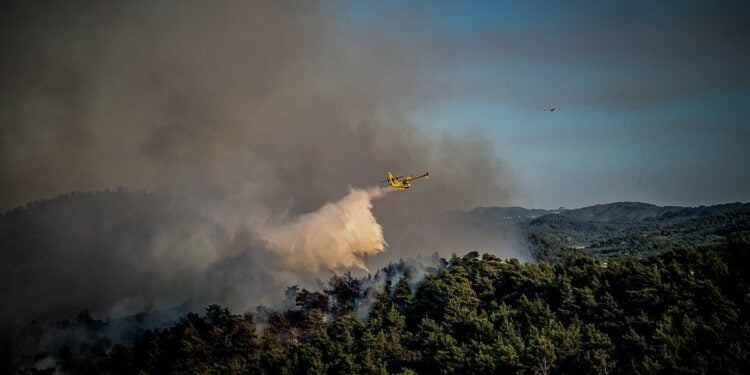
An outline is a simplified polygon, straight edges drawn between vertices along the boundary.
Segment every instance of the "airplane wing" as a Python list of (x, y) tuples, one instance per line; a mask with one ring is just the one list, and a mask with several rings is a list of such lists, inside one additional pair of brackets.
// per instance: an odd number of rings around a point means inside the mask
[(415, 177), (412, 178), (412, 180), (418, 179), (421, 178), (429, 178), (429, 171), (426, 171), (425, 173), (419, 176)]

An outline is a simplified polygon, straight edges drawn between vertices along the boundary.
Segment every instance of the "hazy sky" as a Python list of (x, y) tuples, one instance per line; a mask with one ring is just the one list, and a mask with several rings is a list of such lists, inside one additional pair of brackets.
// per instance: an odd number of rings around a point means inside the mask
[[(546, 1), (422, 1), (263, 2), (139, 1), (78, 1), (17, 1), (0, 14), (0, 205), (5, 208), (72, 191), (125, 187), (145, 190), (205, 186), (212, 196), (230, 196), (226, 191), (269, 181), (259, 201), (305, 213), (345, 194), (349, 185), (362, 187), (377, 182), (389, 167), (399, 174), (429, 169), (435, 178), (411, 199), (436, 210), (511, 204), (542, 208), (573, 207), (617, 201), (642, 201), (665, 205), (693, 205), (750, 200), (750, 126), (746, 114), (750, 105), (750, 2), (732, 1)], [(245, 188), (244, 194), (254, 195), (259, 188)], [(404, 203), (392, 198), (381, 205)]]
[[(682, 205), (693, 205), (750, 200), (750, 123), (746, 114), (750, 107), (750, 2), (629, 1), (623, 2), (591, 1), (555, 2), (519, 1), (456, 2), (360, 2), (350, 4), (346, 19), (354, 29), (382, 28), (382, 32), (420, 52), (426, 80), (432, 81), (437, 94), (431, 102), (413, 112), (413, 120), (420, 126), (435, 132), (483, 134), (493, 143), (499, 156), (507, 160), (520, 185), (517, 204), (537, 207), (578, 206), (623, 200)], [(551, 106), (559, 107), (554, 113), (544, 111)]]

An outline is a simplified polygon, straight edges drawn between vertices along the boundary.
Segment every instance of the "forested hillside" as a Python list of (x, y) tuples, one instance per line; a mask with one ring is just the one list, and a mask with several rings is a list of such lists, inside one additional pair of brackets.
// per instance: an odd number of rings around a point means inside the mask
[[(750, 245), (745, 242), (732, 242), (721, 246), (672, 250), (642, 260), (630, 257), (604, 262), (585, 255), (569, 257), (559, 264), (523, 264), (474, 253), (440, 262), (423, 280), (415, 280), (408, 263), (391, 265), (373, 278), (357, 279), (348, 275), (332, 277), (323, 291), (291, 289), (287, 292), (296, 306), (282, 310), (263, 309), (238, 316), (219, 306), (209, 306), (202, 315), (189, 314), (167, 329), (143, 332), (133, 344), (91, 346), (84, 354), (75, 354), (82, 348), (67, 348), (59, 353), (59, 368), (74, 373), (148, 374), (238, 373), (532, 373), (747, 373), (750, 369)], [(82, 319), (77, 324), (93, 329), (108, 323)], [(24, 373), (45, 373), (45, 370), (29, 370)]]
[[(179, 373), (614, 373), (693, 372), (750, 373), (750, 244), (750, 205), (741, 203), (702, 207), (661, 207), (638, 203), (616, 203), (573, 210), (535, 210), (491, 207), (445, 214), (443, 218), (453, 225), (519, 234), (542, 262), (527, 264), (472, 252), (465, 256), (396, 263), (369, 277), (335, 276), (317, 291), (289, 286), (285, 306), (232, 313), (215, 304), (200, 314), (187, 305), (103, 321), (73, 309), (89, 281), (81, 280), (79, 289), (61, 290), (54, 280), (89, 271), (100, 272), (104, 289), (114, 273), (130, 288), (148, 285), (147, 270), (137, 266), (147, 244), (154, 240), (155, 227), (180, 220), (197, 221), (192, 227), (212, 229), (200, 219), (182, 213), (163, 196), (122, 191), (69, 194), (6, 212), (0, 219), (2, 293), (13, 303), (1, 311), (11, 314), (2, 324), (13, 327), (0, 341), (0, 370), (7, 373), (22, 367), (23, 373), (154, 374)], [(42, 287), (19, 280), (33, 279), (41, 273), (52, 281)], [(99, 295), (89, 306), (105, 303), (112, 293)], [(81, 262), (60, 263), (69, 256), (79, 256)], [(175, 288), (191, 288), (202, 281), (193, 280), (191, 285), (175, 284)], [(40, 308), (39, 297), (57, 303)], [(37, 316), (45, 317), (29, 324)]]

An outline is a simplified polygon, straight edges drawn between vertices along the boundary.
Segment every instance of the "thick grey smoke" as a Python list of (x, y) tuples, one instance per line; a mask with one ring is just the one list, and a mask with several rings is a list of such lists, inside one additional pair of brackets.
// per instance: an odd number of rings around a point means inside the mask
[[(84, 308), (92, 301), (110, 304), (98, 307), (121, 315), (155, 303), (218, 302), (246, 308), (281, 286), (339, 267), (364, 267), (360, 257), (338, 264), (317, 263), (318, 273), (301, 273), (298, 259), (276, 269), (274, 257), (291, 237), (278, 234), (304, 226), (305, 216), (347, 196), (351, 187), (367, 188), (378, 182), (389, 168), (401, 174), (429, 169), (433, 178), (409, 191), (392, 194), (374, 204), (374, 216), (385, 226), (384, 240), (390, 242), (388, 227), (399, 227), (404, 234), (416, 218), (445, 211), (507, 202), (514, 188), (506, 169), (482, 138), (426, 134), (409, 123), (410, 112), (437, 95), (430, 84), (432, 64), (416, 28), (413, 40), (395, 40), (342, 23), (338, 4), (307, 2), (102, 1), (18, 2), (4, 7), (0, 21), (0, 207), (7, 209), (31, 201), (74, 191), (124, 187), (158, 192), (169, 197), (169, 213), (146, 229), (150, 235), (136, 241), (112, 243), (100, 238), (101, 247), (53, 250), (31, 259), (2, 248), (4, 260), (45, 272), (22, 272), (10, 262), (2, 300), (7, 316), (38, 312), (67, 303)], [(76, 301), (41, 290), (52, 285), (63, 290), (75, 290)], [(45, 295), (22, 310), (18, 301), (35, 293)], [(284, 229), (265, 239), (261, 233), (265, 224)], [(405, 255), (395, 250), (386, 252), (394, 259)], [(414, 251), (432, 252), (430, 243)]]

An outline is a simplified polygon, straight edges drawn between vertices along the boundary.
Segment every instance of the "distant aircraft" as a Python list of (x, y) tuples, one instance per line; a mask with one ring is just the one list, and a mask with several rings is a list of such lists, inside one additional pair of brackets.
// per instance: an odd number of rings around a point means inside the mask
[(556, 111), (557, 108), (555, 107), (551, 107), (546, 110), (552, 112)]
[(387, 182), (388, 184), (383, 186), (385, 187), (389, 186), (398, 189), (409, 189), (411, 186), (411, 181), (421, 178), (429, 179), (429, 171), (427, 171), (423, 174), (415, 177), (412, 175), (404, 177), (405, 176), (394, 176), (389, 170), (387, 173), (387, 179), (380, 182)]

